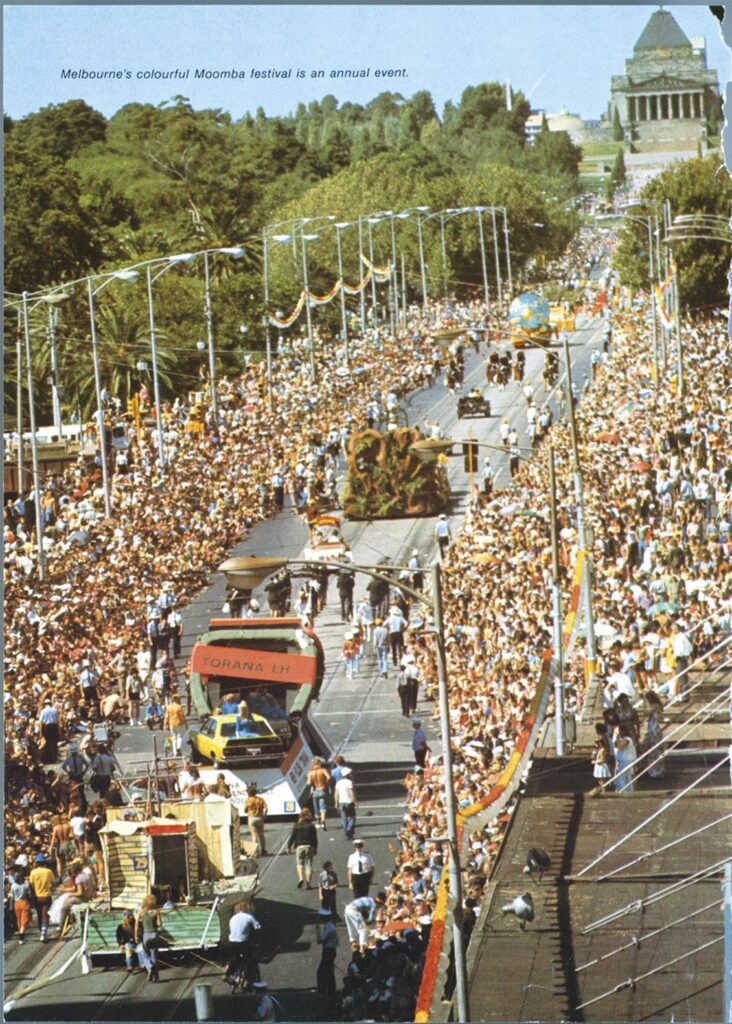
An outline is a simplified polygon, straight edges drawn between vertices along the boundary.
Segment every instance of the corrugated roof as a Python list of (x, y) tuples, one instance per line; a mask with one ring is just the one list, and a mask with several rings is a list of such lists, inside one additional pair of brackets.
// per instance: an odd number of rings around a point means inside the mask
[(634, 47), (634, 51), (662, 48), (690, 48), (691, 44), (670, 12), (660, 10), (653, 13)]

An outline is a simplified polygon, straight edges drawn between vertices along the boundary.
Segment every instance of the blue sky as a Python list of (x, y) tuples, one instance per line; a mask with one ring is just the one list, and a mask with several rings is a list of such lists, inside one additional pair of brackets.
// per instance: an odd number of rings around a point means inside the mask
[[(513, 87), (530, 94), (532, 106), (554, 112), (564, 107), (586, 118), (598, 118), (607, 104), (611, 75), (624, 73), (624, 63), (655, 7), (641, 4), (622, 6), (319, 6), (195, 5), (123, 6), (9, 5), (4, 8), (4, 110), (17, 119), (48, 104), (81, 97), (108, 117), (128, 102), (161, 103), (179, 92), (189, 98), (194, 108), (221, 107), (237, 118), (262, 106), (268, 115), (289, 113), (298, 104), (332, 93), (339, 99), (365, 103), (387, 88), (407, 95), (428, 88), (440, 110), (447, 99), (457, 100), (466, 86), (487, 80), (510, 80)], [(729, 77), (730, 56), (722, 41), (717, 22), (705, 6), (667, 6), (688, 37), (705, 36), (709, 65), (718, 71), (721, 88)], [(133, 76), (113, 81), (62, 80), (62, 69), (121, 70)], [(371, 68), (370, 78), (351, 81), (312, 80), (311, 69)], [(197, 68), (244, 70), (244, 80), (196, 81), (193, 76)], [(190, 69), (188, 80), (145, 81), (137, 77), (139, 71)], [(293, 70), (290, 79), (252, 79), (251, 69)], [(375, 69), (407, 69), (406, 79), (376, 80)], [(297, 68), (306, 70), (306, 79), (295, 78)]]

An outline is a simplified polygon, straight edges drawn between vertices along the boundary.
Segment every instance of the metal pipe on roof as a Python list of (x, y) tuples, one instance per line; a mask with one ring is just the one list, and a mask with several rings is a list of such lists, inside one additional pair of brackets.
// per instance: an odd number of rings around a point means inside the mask
[(717, 762), (686, 788), (678, 792), (675, 796), (637, 826), (612, 845), (578, 873), (576, 877), (581, 878), (592, 868), (621, 846), (632, 837), (675, 804), (681, 798), (686, 795), (712, 774), (717, 771), (720, 766), (730, 759), (730, 753), (727, 753), (724, 758)]

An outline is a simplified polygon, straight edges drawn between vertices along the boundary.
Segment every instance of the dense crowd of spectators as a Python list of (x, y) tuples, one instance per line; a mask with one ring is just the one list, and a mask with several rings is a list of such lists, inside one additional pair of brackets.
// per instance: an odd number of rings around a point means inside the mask
[[(668, 698), (682, 699), (693, 657), (716, 650), (732, 632), (732, 439), (729, 414), (732, 385), (732, 361), (726, 323), (721, 314), (682, 325), (685, 369), (684, 395), (677, 398), (672, 368), (656, 393), (651, 384), (650, 347), (640, 306), (621, 296), (613, 318), (613, 347), (583, 397), (577, 415), (586, 507), (595, 540), (592, 552), (594, 611), (601, 634), (598, 672), (604, 693), (604, 713), (598, 729), (611, 776), (662, 739), (662, 709)], [(508, 490), (478, 497), (445, 563), (445, 624), (456, 796), (463, 809), (486, 797), (511, 755), (537, 686), (543, 652), (552, 646), (547, 446), (522, 463)], [(393, 917), (418, 921), (434, 902), (442, 864), (442, 845), (429, 842), (430, 835), (446, 832), (443, 781), (439, 761), (406, 777), (408, 807), (389, 898)], [(547, 434), (558, 463), (560, 554), (566, 592), (578, 551), (570, 433), (566, 423), (556, 423)], [(506, 816), (470, 834), (463, 852), (468, 928), (498, 848)], [(585, 694), (584, 656), (571, 661), (567, 706), (579, 713)], [(411, 650), (416, 654), (427, 692), (436, 691), (436, 669), (431, 653), (416, 640)], [(625, 770), (615, 788), (632, 792), (634, 767)], [(652, 779), (662, 772), (662, 759), (647, 772)]]
[[(6, 822), (6, 867), (48, 851), (53, 815), (67, 815), (75, 800), (85, 805), (84, 786), (57, 765), (69, 754), (66, 742), (79, 740), (88, 762), (98, 753), (90, 739), (94, 723), (107, 715), (121, 716), (128, 704), (130, 721), (139, 722), (160, 697), (175, 674), (170, 653), (176, 654), (176, 638), (169, 625), (176, 613), (254, 523), (281, 505), (283, 490), (291, 491), (296, 508), (327, 493), (329, 461), (354, 429), (376, 418), (386, 423), (388, 406), (415, 387), (428, 387), (445, 367), (446, 353), (427, 341), (431, 328), (445, 318), (475, 325), (480, 334), (494, 321), (484, 321), (482, 304), (451, 302), (410, 308), (403, 336), (395, 340), (384, 329), (351, 339), (353, 373), (345, 373), (319, 339), (314, 381), (304, 339), (297, 340), (275, 363), (273, 378), (274, 412), (269, 411), (263, 365), (250, 367), (238, 378), (219, 382), (219, 422), (207, 421), (202, 435), (186, 429), (194, 395), (163, 407), (165, 472), (159, 469), (156, 430), (143, 425), (139, 438), (130, 423), (128, 459), (111, 477), (112, 518), (106, 519), (100, 460), (82, 458), (64, 474), (45, 479), (39, 499), (44, 526), (45, 581), (38, 580), (34, 493), (30, 489), (4, 507)], [(104, 799), (118, 799), (114, 767)], [(110, 423), (116, 419), (112, 400), (106, 410)]]
[[(342, 373), (321, 349), (314, 380), (302, 341), (277, 361), (273, 379), (274, 411), (268, 411), (266, 382), (257, 366), (219, 384), (219, 423), (207, 423), (202, 436), (187, 430), (187, 401), (163, 408), (165, 472), (159, 470), (154, 429), (131, 439), (129, 463), (112, 477), (113, 516), (106, 520), (99, 466), (79, 465), (5, 507), (6, 679), (6, 877), (44, 854), (58, 855), (53, 832), (85, 814), (84, 787), (56, 763), (74, 752), (63, 744), (86, 735), (110, 696), (128, 696), (130, 676), (146, 687), (168, 645), (158, 627), (195, 592), (251, 525), (280, 505), (282, 488), (291, 490), (296, 506), (327, 492), (329, 459), (354, 429), (386, 414), (390, 398), (430, 384), (447, 355), (425, 343), (432, 326), (449, 319), (475, 324), (478, 337), (495, 327), (480, 304), (432, 304), (410, 311), (404, 338), (392, 339), (384, 331), (353, 340), (355, 374)], [(692, 656), (711, 649), (729, 632), (732, 607), (732, 469), (729, 409), (732, 368), (726, 325), (720, 316), (683, 325), (684, 395), (674, 394), (672, 365), (657, 390), (652, 383), (650, 348), (642, 305), (621, 294), (612, 314), (613, 343), (581, 399), (578, 421), (587, 513), (593, 532), (594, 599), (596, 620), (606, 624), (600, 670), (605, 686), (609, 754), (621, 733), (616, 698), (624, 691), (635, 703), (649, 687), (666, 699), (687, 685), (682, 674)], [(536, 688), (542, 654), (552, 644), (546, 443), (514, 471), (510, 489), (477, 496), (445, 560), (445, 617), (457, 798), (463, 808), (485, 797), (510, 756)], [(343, 1004), (350, 1020), (367, 1013), (379, 1020), (411, 1013), (422, 945), (396, 937), (400, 928), (428, 931), (444, 860), (442, 847), (428, 838), (445, 830), (440, 759), (432, 759), (405, 779), (408, 806), (386, 904), (374, 934), (374, 953), (353, 958)], [(566, 585), (578, 550), (568, 428), (561, 421), (546, 431), (557, 456), (562, 566)], [(469, 835), (464, 894), (471, 924), (500, 841), (501, 821)], [(436, 691), (433, 653), (423, 639), (408, 642), (428, 696)], [(46, 580), (38, 580), (34, 536), (36, 496), (45, 523)], [(581, 658), (570, 665), (568, 707), (578, 710), (585, 694)], [(62, 875), (79, 854), (93, 859), (83, 831), (56, 866)], [(103, 794), (110, 803), (120, 798), (114, 783)], [(101, 802), (86, 813), (99, 819)]]

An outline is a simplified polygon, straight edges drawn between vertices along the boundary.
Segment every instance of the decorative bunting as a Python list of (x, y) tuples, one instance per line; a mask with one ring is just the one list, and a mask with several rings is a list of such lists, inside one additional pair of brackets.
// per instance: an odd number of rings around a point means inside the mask
[(326, 295), (320, 296), (308, 291), (303, 290), (293, 311), (288, 317), (281, 318), (274, 314), (270, 314), (269, 321), (271, 325), (279, 329), (289, 328), (298, 318), (304, 307), (306, 299), (310, 302), (311, 306), (315, 306), (328, 304), (340, 293), (341, 289), (348, 295), (358, 295), (364, 290), (373, 277), (376, 282), (382, 284), (389, 281), (392, 271), (390, 263), (387, 267), (379, 267), (371, 263), (365, 255), (361, 253), (361, 260), (368, 268), (366, 273), (358, 285), (349, 285), (340, 278)]

